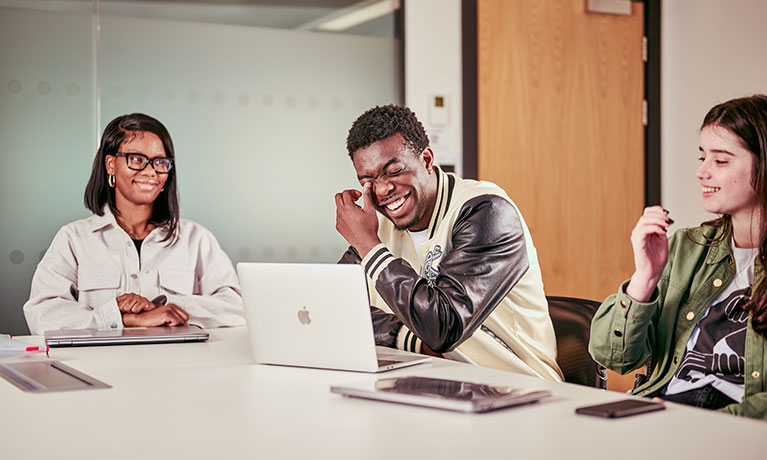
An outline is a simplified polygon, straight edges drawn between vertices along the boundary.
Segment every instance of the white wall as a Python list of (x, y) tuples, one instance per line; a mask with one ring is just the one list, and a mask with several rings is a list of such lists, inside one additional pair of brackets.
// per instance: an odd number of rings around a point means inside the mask
[[(461, 0), (406, 0), (405, 5), (405, 102), (417, 115), (426, 128), (438, 164), (453, 164), (460, 175), (462, 169), (462, 63), (461, 40)], [(430, 112), (430, 103), (435, 95), (446, 96), (447, 124), (438, 123), (440, 114)]]
[(693, 174), (697, 165), (699, 140), (698, 130), (705, 114), (714, 105), (732, 98), (755, 93), (767, 93), (767, 52), (764, 47), (767, 41), (767, 4), (764, 0), (665, 0), (662, 5), (662, 142), (661, 146), (662, 158), (662, 203), (671, 213), (676, 222), (674, 228), (695, 225), (714, 216), (703, 211), (700, 187)]

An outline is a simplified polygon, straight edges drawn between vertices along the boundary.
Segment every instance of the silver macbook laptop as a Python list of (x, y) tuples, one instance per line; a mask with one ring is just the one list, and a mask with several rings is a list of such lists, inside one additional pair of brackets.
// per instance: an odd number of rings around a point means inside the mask
[(298, 264), (238, 263), (237, 268), (245, 309), (251, 348), (256, 362), (261, 363), (367, 372), (378, 372), (420, 363), (430, 359), (424, 356), (402, 356), (390, 349), (375, 346), (365, 274), (359, 265), (326, 264)]
[(117, 329), (90, 329), (68, 330), (53, 330), (45, 332), (45, 340), (47, 345), (52, 347), (106, 345), (117, 345), (186, 342), (193, 342), (206, 341), (210, 335), (198, 326), (188, 325), (187, 326), (131, 328)]

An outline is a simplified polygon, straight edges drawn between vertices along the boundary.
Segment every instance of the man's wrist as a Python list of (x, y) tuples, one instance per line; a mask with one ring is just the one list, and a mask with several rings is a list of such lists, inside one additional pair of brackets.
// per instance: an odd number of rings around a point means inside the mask
[(354, 248), (357, 252), (361, 259), (364, 259), (371, 250), (378, 245), (381, 244), (381, 240), (376, 237), (377, 239), (366, 242), (353, 245)]
[(443, 358), (443, 355), (432, 350), (424, 343), (422, 341), (421, 346), (421, 354), (423, 354), (435, 357)]

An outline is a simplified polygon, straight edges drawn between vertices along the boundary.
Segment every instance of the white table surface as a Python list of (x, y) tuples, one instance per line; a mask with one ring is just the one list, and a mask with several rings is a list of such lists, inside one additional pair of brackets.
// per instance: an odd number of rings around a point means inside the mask
[[(676, 459), (767, 458), (767, 423), (671, 404), (663, 411), (621, 419), (603, 419), (574, 414), (575, 407), (620, 399), (625, 395), (569, 384), (554, 384), (525, 376), (441, 360), (378, 375), (253, 364), (248, 345), (245, 328), (213, 329), (208, 343), (175, 344), (51, 349), (50, 357), (113, 386), (109, 389), (34, 394), (24, 392), (0, 378), (0, 459), (42, 459), (53, 458), (100, 459), (145, 458), (216, 459), (256, 458), (345, 459), (488, 459), (503, 458), (526, 459), (661, 458)], [(329, 386), (403, 375), (417, 375), (550, 389), (554, 396), (539, 403), (483, 414), (467, 414), (343, 397), (329, 392)], [(42, 343), (42, 337), (19, 338), (32, 343)]]

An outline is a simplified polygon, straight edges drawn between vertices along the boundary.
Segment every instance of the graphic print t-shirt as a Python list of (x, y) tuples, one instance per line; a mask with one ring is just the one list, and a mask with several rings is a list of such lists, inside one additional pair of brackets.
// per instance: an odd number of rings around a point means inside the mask
[(691, 334), (683, 360), (675, 375), (666, 388), (665, 394), (676, 394), (710, 385), (737, 402), (743, 401), (744, 394), (745, 344), (748, 314), (743, 308), (747, 300), (753, 280), (753, 263), (759, 248), (738, 248), (731, 242), (737, 275), (732, 282), (713, 303), (704, 314)]

